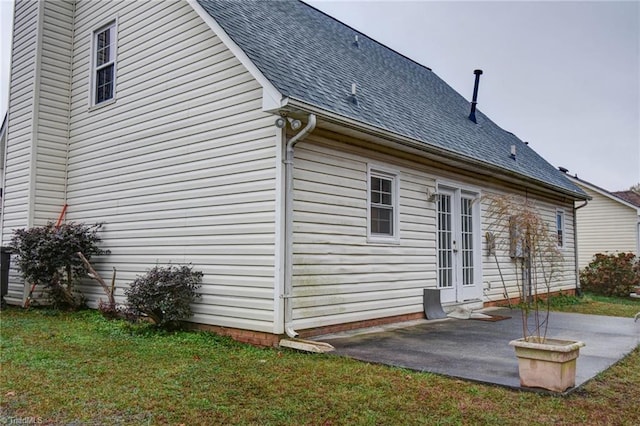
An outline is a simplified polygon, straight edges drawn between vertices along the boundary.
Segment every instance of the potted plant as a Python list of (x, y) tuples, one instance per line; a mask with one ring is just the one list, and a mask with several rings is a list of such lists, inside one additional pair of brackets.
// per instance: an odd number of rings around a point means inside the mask
[[(499, 241), (502, 235), (503, 246), (508, 252), (516, 278), (522, 322), (522, 337), (509, 343), (515, 350), (518, 359), (521, 386), (542, 388), (553, 391), (561, 392), (575, 385), (576, 362), (580, 348), (584, 346), (584, 342), (549, 338), (547, 334), (550, 316), (550, 293), (554, 282), (562, 272), (563, 255), (559, 247), (558, 235), (549, 229), (549, 224), (532, 201), (522, 197), (501, 195), (490, 197), (488, 213), (492, 220), (490, 227), (495, 233), (490, 232), (492, 241)], [(503, 278), (503, 288), (507, 288)]]

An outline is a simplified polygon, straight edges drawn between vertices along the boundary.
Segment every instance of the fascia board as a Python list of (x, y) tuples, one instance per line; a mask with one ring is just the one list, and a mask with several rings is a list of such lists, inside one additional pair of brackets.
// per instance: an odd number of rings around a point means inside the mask
[(270, 82), (245, 53), (224, 30), (212, 16), (199, 4), (197, 0), (187, 0), (189, 4), (202, 19), (221, 40), (223, 43), (247, 69), (263, 88), (262, 107), (263, 111), (271, 112), (280, 108), (282, 103), (283, 96), (275, 86)]
[(571, 191), (524, 176), (485, 162), (460, 155), (454, 153), (432, 145), (428, 145), (421, 141), (414, 139), (343, 116), (319, 107), (291, 97), (286, 97), (282, 102), (283, 107), (295, 108), (313, 113), (330, 121), (357, 130), (374, 135), (383, 139), (390, 140), (417, 150), (439, 156), (453, 161), (459, 164), (463, 164), (485, 170), (495, 172), (506, 178), (511, 178), (516, 180), (529, 182), (539, 188), (543, 188), (557, 195), (561, 194), (569, 197), (574, 200), (587, 200), (587, 196)]

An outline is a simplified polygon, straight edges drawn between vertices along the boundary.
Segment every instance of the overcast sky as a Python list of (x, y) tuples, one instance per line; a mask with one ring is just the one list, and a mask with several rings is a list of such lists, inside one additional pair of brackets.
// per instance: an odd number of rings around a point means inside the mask
[[(623, 190), (640, 181), (640, 1), (575, 2), (473, 1), (349, 1), (307, 0), (310, 4), (401, 53), (428, 67), (469, 100), (473, 91), (474, 68), (484, 70), (480, 84), (478, 107), (501, 127), (517, 135), (555, 166), (564, 166), (573, 174), (610, 191)], [(0, 35), (2, 68), (0, 72), (0, 114), (4, 115), (7, 105), (12, 5), (9, 0), (0, 0)]]

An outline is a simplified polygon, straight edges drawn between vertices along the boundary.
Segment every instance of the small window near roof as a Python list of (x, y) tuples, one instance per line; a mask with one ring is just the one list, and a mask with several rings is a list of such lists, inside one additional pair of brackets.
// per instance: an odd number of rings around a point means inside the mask
[(564, 247), (564, 211), (560, 210), (556, 210), (556, 219), (557, 237), (557, 241), (558, 247)]
[(93, 33), (93, 50), (92, 67), (92, 105), (98, 105), (107, 101), (114, 99), (115, 95), (116, 73), (116, 22), (114, 21)]

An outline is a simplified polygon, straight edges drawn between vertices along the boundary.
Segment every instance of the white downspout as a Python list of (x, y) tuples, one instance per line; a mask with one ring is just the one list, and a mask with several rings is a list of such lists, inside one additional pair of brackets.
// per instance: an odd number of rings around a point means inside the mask
[(577, 226), (577, 210), (584, 207), (588, 204), (588, 200), (585, 200), (583, 204), (577, 207), (574, 207), (573, 212), (573, 217), (574, 239), (574, 251), (576, 279), (576, 296), (580, 296), (581, 291), (579, 273), (579, 264), (578, 249)]
[(293, 204), (293, 171), (294, 149), (295, 144), (301, 140), (314, 130), (316, 125), (316, 114), (309, 114), (307, 125), (298, 133), (289, 140), (286, 146), (285, 162), (285, 257), (284, 292), (283, 296), (284, 302), (284, 328), (287, 335), (291, 338), (297, 337), (298, 333), (294, 330), (292, 325), (293, 309), (291, 302), (293, 265), (293, 216), (294, 211)]

